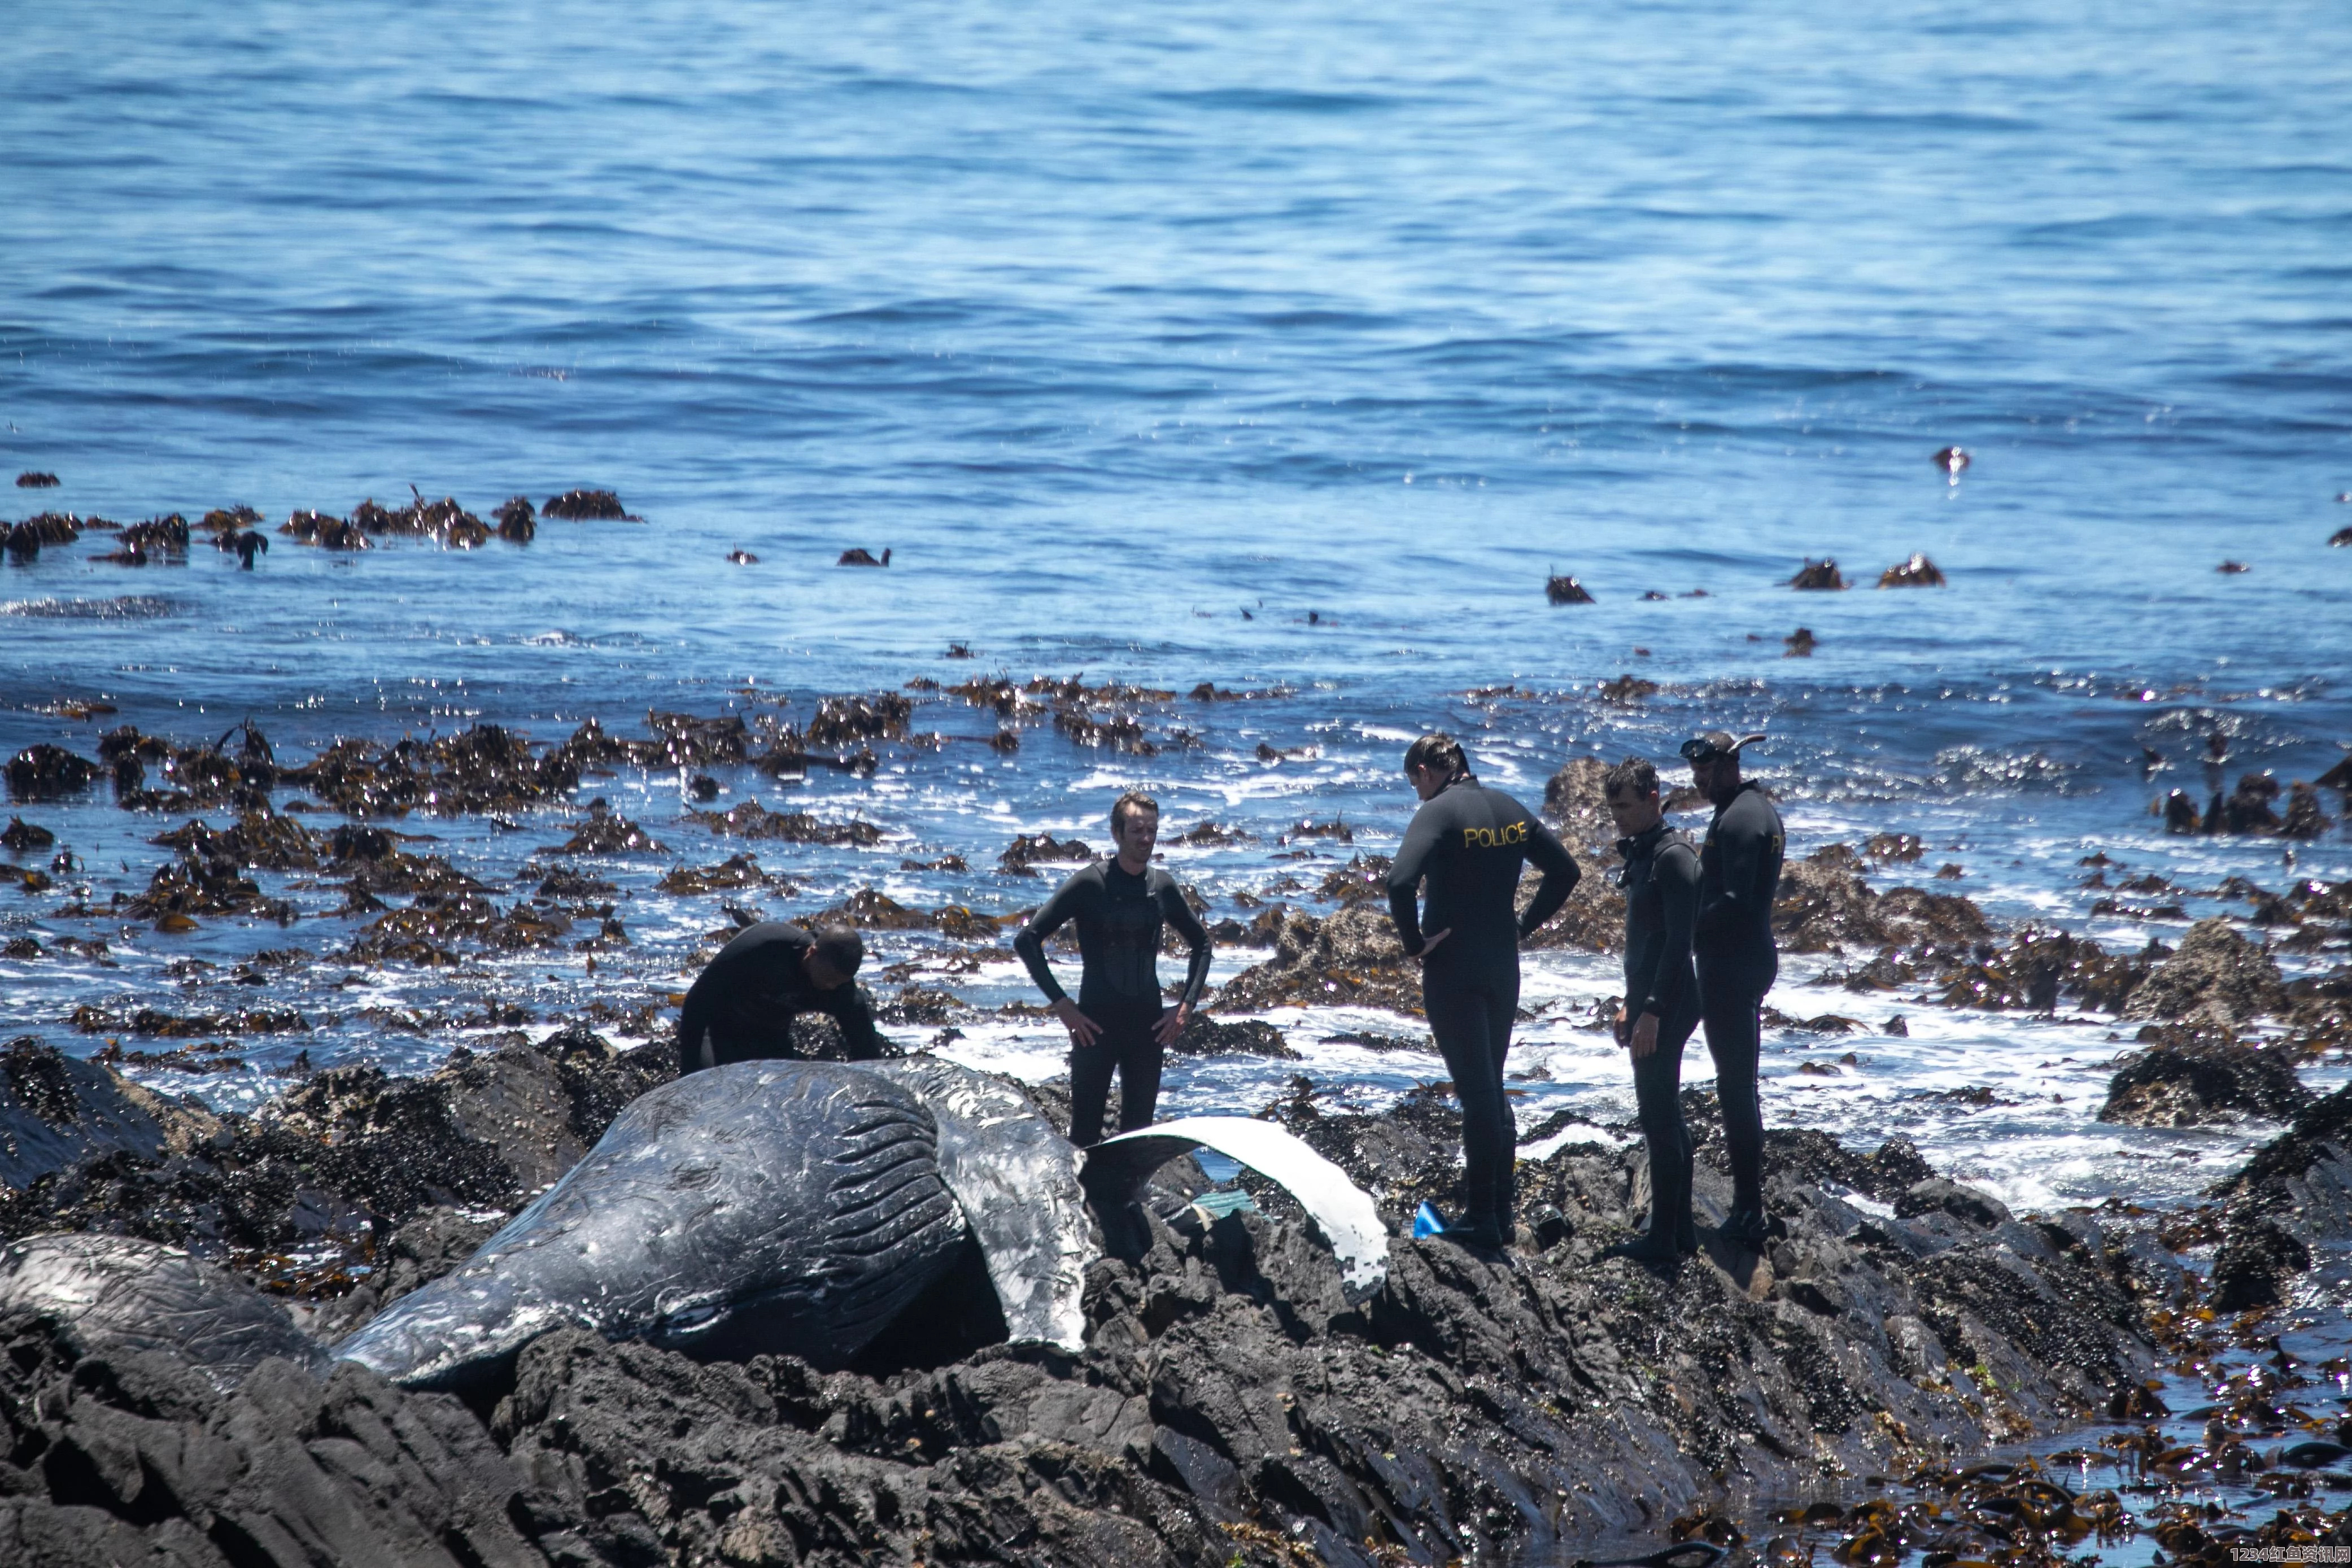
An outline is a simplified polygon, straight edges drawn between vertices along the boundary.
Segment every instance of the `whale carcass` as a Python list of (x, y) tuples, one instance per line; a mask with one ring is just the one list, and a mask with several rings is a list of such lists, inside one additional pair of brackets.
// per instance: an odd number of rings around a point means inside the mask
[(135, 1348), (177, 1346), (226, 1386), (270, 1354), (322, 1369), (331, 1357), (355, 1361), (405, 1386), (459, 1388), (487, 1381), (540, 1333), (576, 1325), (716, 1360), (785, 1352), (826, 1368), (846, 1364), (978, 1245), (1011, 1339), (1083, 1349), (1085, 1269), (1102, 1253), (1094, 1215), (1125, 1207), (1160, 1164), (1204, 1145), (1231, 1155), (1286, 1186), (1335, 1248), (1351, 1297), (1376, 1288), (1386, 1269), (1385, 1235), (1367, 1197), (1292, 1135), (1271, 1124), (1234, 1117), (1193, 1118), (1109, 1140), (1083, 1154), (1059, 1135), (1017, 1087), (930, 1056), (877, 1062), (746, 1061), (698, 1071), (641, 1095), (579, 1164), (452, 1272), (391, 1304), (351, 1337), (326, 1351), (299, 1333), (283, 1308), (222, 1270), (152, 1243), (82, 1235), (34, 1239), (0, 1254), (0, 1306), (34, 1306), (72, 1322), (85, 1340)]

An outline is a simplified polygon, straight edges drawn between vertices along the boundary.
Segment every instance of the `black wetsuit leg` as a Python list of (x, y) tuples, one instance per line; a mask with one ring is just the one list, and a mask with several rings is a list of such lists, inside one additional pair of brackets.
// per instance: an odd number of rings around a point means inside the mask
[(1072, 1112), (1071, 1141), (1083, 1148), (1100, 1139), (1110, 1084), (1115, 1070), (1121, 1084), (1118, 1131), (1127, 1132), (1151, 1124), (1161, 1075), (1162, 1049), (1152, 1036), (1159, 1016), (1157, 1008), (1149, 1015), (1139, 1012), (1101, 1017), (1089, 1013), (1102, 1028), (1094, 1045), (1073, 1048), (1071, 1058)]
[(1694, 1146), (1682, 1111), (1679, 1093), (1683, 1051), (1698, 1020), (1695, 1017), (1661, 1029), (1656, 1046), (1649, 1056), (1633, 1061), (1638, 1114), (1648, 1153), (1652, 1194), (1649, 1232), (1654, 1238), (1678, 1238), (1689, 1214)]
[(1738, 983), (1738, 977), (1711, 978), (1702, 966), (1700, 988), (1706, 1040), (1716, 1066), (1718, 1098), (1725, 1126), (1727, 1148), (1732, 1168), (1735, 1208), (1761, 1213), (1763, 1205), (1761, 1167), (1763, 1135), (1759, 1083), (1761, 1003), (1770, 979), (1760, 985)]
[(1515, 964), (1505, 973), (1473, 981), (1424, 974), (1424, 1006), (1437, 1047), (1449, 1070), (1463, 1108), (1466, 1211), (1472, 1220), (1492, 1216), (1507, 1239), (1514, 1220), (1516, 1126), (1505, 1092), (1504, 1073), (1519, 982)]

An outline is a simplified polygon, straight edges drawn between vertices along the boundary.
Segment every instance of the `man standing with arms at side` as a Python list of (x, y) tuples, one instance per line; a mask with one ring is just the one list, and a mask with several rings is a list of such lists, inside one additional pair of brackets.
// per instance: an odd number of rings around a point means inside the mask
[[(1514, 1236), (1516, 1125), (1504, 1090), (1504, 1069), (1519, 990), (1517, 944), (1557, 913), (1579, 881), (1579, 868), (1557, 838), (1518, 802), (1477, 782), (1457, 741), (1444, 734), (1429, 734), (1413, 742), (1404, 757), (1405, 772), (1421, 801), (1391, 866), (1388, 885), (1391, 914), (1405, 953), (1422, 962), (1425, 1013), (1464, 1110), (1465, 1207), (1463, 1223), (1446, 1226), (1444, 1236), (1473, 1246), (1499, 1250)], [(1542, 873), (1542, 883), (1523, 918), (1514, 906), (1522, 865), (1530, 861)], [(1426, 878), (1426, 915), (1416, 909), (1416, 892)]]
[[(1206, 982), (1212, 958), (1211, 940), (1168, 871), (1151, 865), (1160, 814), (1154, 800), (1132, 791), (1117, 800), (1110, 814), (1117, 856), (1074, 873), (1014, 938), (1013, 946), (1072, 1039), (1070, 1142), (1083, 1147), (1098, 1141), (1113, 1070), (1120, 1076), (1120, 1132), (1150, 1125), (1160, 1085), (1164, 1048), (1180, 1035)], [(1072, 920), (1076, 923), (1083, 968), (1080, 998), (1073, 1003), (1053, 974), (1043, 943)], [(1191, 948), (1187, 977), (1178, 1005), (1166, 1007), (1155, 967), (1163, 925), (1173, 926)]]
[(1605, 1250), (1604, 1256), (1623, 1256), (1654, 1267), (1668, 1266), (1698, 1248), (1691, 1213), (1693, 1148), (1678, 1098), (1684, 1047), (1699, 1022), (1701, 1006), (1691, 951), (1701, 876), (1700, 856), (1686, 836), (1664, 823), (1656, 769), (1648, 760), (1628, 758), (1609, 770), (1603, 779), (1606, 806), (1622, 836), (1615, 846), (1624, 863), (1622, 884), (1626, 900), (1624, 963), (1625, 998), (1619, 1023), (1620, 1042), (1629, 1049), (1639, 1116), (1648, 1150), (1651, 1197), (1647, 1232)]
[(1694, 946), (1704, 1025), (1716, 1071), (1734, 1184), (1734, 1207), (1718, 1232), (1726, 1241), (1759, 1252), (1769, 1234), (1762, 1190), (1763, 1131), (1759, 1093), (1762, 998), (1777, 978), (1777, 950), (1769, 921), (1784, 857), (1785, 837), (1780, 816), (1759, 783), (1741, 779), (1740, 749), (1765, 737), (1757, 734), (1737, 739), (1717, 730), (1693, 737), (1679, 749), (1691, 763), (1695, 785), (1714, 803), (1715, 814), (1701, 850), (1701, 884)]

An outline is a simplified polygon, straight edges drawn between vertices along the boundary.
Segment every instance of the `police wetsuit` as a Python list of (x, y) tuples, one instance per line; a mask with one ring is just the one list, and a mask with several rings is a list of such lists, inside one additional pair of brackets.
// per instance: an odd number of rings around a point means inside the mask
[(781, 921), (750, 925), (730, 941), (695, 980), (683, 1005), (677, 1037), (681, 1075), (709, 1066), (746, 1060), (795, 1056), (791, 1036), (792, 1018), (805, 1011), (827, 1013), (839, 1023), (852, 1059), (880, 1057), (885, 1049), (864, 995), (854, 981), (827, 991), (816, 988), (803, 965), (814, 939), (803, 926)]
[[(1451, 933), (1422, 964), (1424, 1007), (1435, 1041), (1452, 1075), (1465, 1118), (1465, 1204), (1472, 1229), (1490, 1220), (1507, 1239), (1514, 1215), (1513, 1165), (1517, 1132), (1504, 1092), (1504, 1066), (1519, 990), (1518, 942), (1555, 915), (1578, 883), (1579, 868), (1556, 837), (1518, 802), (1464, 774), (1419, 807), (1395, 857), (1388, 882), (1391, 915), (1406, 953), (1418, 956), (1424, 946), (1424, 931)], [(1524, 917), (1515, 913), (1515, 897), (1523, 864), (1532, 861), (1543, 876)], [(1414, 895), (1425, 878), (1425, 901), (1417, 912)]]
[(1656, 1243), (1695, 1244), (1690, 1218), (1693, 1148), (1678, 1097), (1684, 1048), (1700, 1019), (1700, 999), (1691, 949), (1701, 881), (1700, 856), (1688, 839), (1662, 821), (1639, 834), (1616, 841), (1624, 862), (1625, 925), (1625, 1013), (1628, 1031), (1646, 1013), (1658, 1019), (1655, 1049), (1632, 1062), (1638, 1112), (1648, 1150), (1652, 1193), (1650, 1237)]
[(1076, 924), (1083, 969), (1078, 1009), (1102, 1030), (1094, 1044), (1072, 1051), (1072, 1142), (1083, 1146), (1097, 1141), (1114, 1067), (1120, 1080), (1120, 1132), (1144, 1127), (1152, 1121), (1160, 1078), (1162, 1048), (1153, 1035), (1164, 1007), (1156, 965), (1163, 925), (1173, 926), (1191, 949), (1181, 1002), (1195, 1004), (1207, 978), (1213, 952), (1208, 936), (1167, 871), (1152, 866), (1140, 874), (1128, 873), (1114, 859), (1093, 863), (1070, 876), (1014, 938), (1013, 946), (1048, 1001), (1060, 1002), (1066, 995), (1048, 964), (1043, 943), (1066, 923)]
[(1717, 809), (1702, 847), (1700, 894), (1694, 946), (1704, 1025), (1717, 1069), (1718, 1093), (1734, 1181), (1734, 1207), (1740, 1214), (1762, 1217), (1762, 1127), (1758, 1085), (1762, 998), (1777, 978), (1777, 952), (1769, 919), (1784, 856), (1784, 832), (1779, 814), (1759, 783), (1748, 779)]

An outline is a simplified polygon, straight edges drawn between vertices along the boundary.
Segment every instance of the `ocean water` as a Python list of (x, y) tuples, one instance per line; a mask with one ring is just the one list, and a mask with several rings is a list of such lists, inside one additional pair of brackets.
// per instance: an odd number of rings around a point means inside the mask
[[(2352, 13), (2323, 4), (1888, 5), (1864, 17), (1729, 0), (1580, 10), (1180, 5), (1129, 17), (1075, 6), (790, 8), (577, 1), (525, 7), (100, 5), (12, 15), (0, 98), (0, 467), (56, 472), (56, 490), (0, 490), (0, 517), (51, 508), (122, 520), (246, 502), (268, 515), (451, 494), (483, 516), (507, 496), (609, 486), (643, 522), (544, 523), (534, 544), (326, 554), (279, 537), (254, 573), (202, 547), (183, 565), (107, 565), (108, 535), (0, 567), (0, 747), (93, 743), (117, 723), (194, 742), (252, 717), (292, 762), (337, 736), (428, 735), (490, 721), (554, 742), (589, 716), (634, 735), (649, 709), (810, 715), (817, 697), (997, 673), (1119, 681), (1179, 694), (1140, 708), (1156, 756), (1089, 748), (1033, 724), (1019, 752), (885, 745), (873, 779), (719, 773), (728, 794), (881, 824), (874, 850), (753, 846), (800, 891), (731, 901), (768, 915), (813, 912), (859, 888), (1010, 914), (1046, 888), (994, 870), (1016, 831), (1090, 837), (1119, 788), (1156, 789), (1169, 836), (1210, 819), (1259, 837), (1169, 858), (1222, 916), (1347, 859), (1277, 860), (1286, 824), (1345, 816), (1360, 852), (1390, 849), (1412, 808), (1398, 754), (1424, 727), (1462, 733), (1485, 777), (1531, 796), (1570, 757), (1671, 754), (1697, 727), (1756, 728), (1798, 852), (1887, 830), (1919, 832), (1958, 883), (1990, 912), (2135, 946), (2182, 925), (2094, 916), (2080, 860), (2096, 852), (2197, 888), (2352, 876), (2352, 841), (2166, 841), (2147, 810), (2221, 733), (2238, 771), (2315, 778), (2352, 742), (2352, 549), (2327, 548), (2352, 487)], [(681, 779), (628, 769), (585, 784), (668, 848), (606, 862), (629, 948), (476, 956), (455, 972), (351, 967), (339, 891), (296, 886), (291, 928), (217, 920), (184, 936), (62, 911), (144, 887), (172, 820), (117, 810), (107, 793), (23, 809), (81, 859), (48, 893), (0, 889), (0, 930), (52, 950), (0, 963), (0, 1030), (91, 1051), (76, 1005), (297, 1008), (313, 1028), (236, 1040), (236, 1071), (147, 1081), (238, 1106), (281, 1088), (296, 1055), (421, 1070), (484, 1031), (486, 998), (544, 1029), (597, 1001), (624, 1011), (682, 988), (721, 901), (659, 894), (660, 874), (741, 849), (682, 821)], [(1767, 1115), (1870, 1144), (1892, 1132), (2023, 1205), (2193, 1193), (2265, 1130), (2120, 1132), (2092, 1121), (2128, 1030), (1808, 990), (1809, 960), (1790, 962), (1776, 1007), (1862, 1016), (1860, 1034), (1773, 1038)], [(1531, 955), (1521, 1116), (1630, 1117), (1622, 1060), (1583, 1015), (1617, 987), (1612, 959)], [(1180, 1063), (1168, 1107), (1255, 1111), (1305, 1072), (1330, 1103), (1378, 1105), (1443, 1066), (1328, 1040), (1395, 1018), (1278, 1014), (1302, 1061)], [(399, 823), (510, 899), (528, 894), (572, 810)], [(1010, 956), (972, 968), (928, 935), (879, 934), (877, 964), (988, 1006), (1026, 994)], [(1058, 1031), (1014, 1018), (964, 1025), (950, 1053), (1040, 1079), (1060, 1070)], [(994, 715), (927, 695), (915, 727), (980, 739)], [(1876, 592), (1877, 572), (1919, 549), (1949, 574), (1948, 589)], [(320, 961), (237, 986), (237, 959), (292, 946)], [(1856, 590), (1798, 594), (1787, 578), (1831, 555)], [(1549, 573), (1576, 574), (1597, 602), (1548, 605)], [(1627, 706), (1597, 689), (1630, 672), (1662, 689)], [(887, 571), (836, 569), (847, 547), (893, 550)], [(105, 962), (55, 951), (59, 936), (106, 938)], [(1272, 695), (1192, 704), (1198, 682)], [(902, 870), (957, 852), (969, 873)]]

